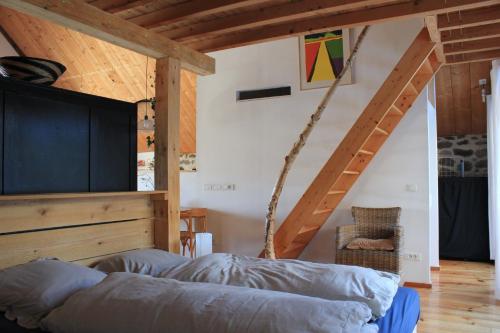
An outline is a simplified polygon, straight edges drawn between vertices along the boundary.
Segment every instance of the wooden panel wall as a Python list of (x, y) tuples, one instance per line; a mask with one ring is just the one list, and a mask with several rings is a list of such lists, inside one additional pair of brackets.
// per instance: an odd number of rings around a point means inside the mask
[[(134, 102), (146, 98), (146, 88), (148, 98), (155, 96), (155, 60), (142, 55), (116, 46), (81, 33), (59, 26), (55, 24), (20, 13), (4, 7), (0, 7), (0, 25), (26, 56), (45, 58), (60, 62), (67, 67), (66, 73), (56, 82), (55, 86), (66, 89), (130, 102)], [(196, 75), (183, 70), (181, 76), (181, 97), (180, 152), (196, 152)], [(145, 137), (153, 132), (138, 133), (138, 151), (148, 151), (145, 142)], [(148, 64), (148, 74), (146, 79), (146, 64)], [(139, 111), (139, 117), (144, 115)]]
[(0, 269), (42, 257), (56, 257), (62, 260), (91, 262), (97, 258), (115, 253), (142, 248), (150, 248), (155, 246), (155, 237), (162, 240), (168, 235), (154, 234), (154, 207), (156, 203), (166, 205), (166, 192), (151, 192), (85, 193), (11, 196), (0, 196)]
[(486, 133), (486, 104), (482, 102), (481, 91), (479, 84), (479, 79), (486, 78), (488, 83), (486, 89), (489, 92), (491, 61), (473, 63), (459, 64), (447, 66), (443, 66), (437, 74), (436, 79), (436, 96), (438, 136), (444, 136)]

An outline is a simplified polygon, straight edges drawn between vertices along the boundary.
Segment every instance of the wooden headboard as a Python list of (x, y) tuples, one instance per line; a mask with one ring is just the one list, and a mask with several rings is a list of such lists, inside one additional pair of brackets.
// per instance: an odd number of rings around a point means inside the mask
[[(167, 191), (149, 192), (80, 193), (49, 194), (41, 195), (0, 195), (0, 269), (44, 257), (56, 257), (62, 260), (90, 264), (101, 258), (117, 253), (140, 248), (151, 248), (155, 246), (155, 206), (166, 205)], [(157, 218), (156, 223), (168, 223)]]

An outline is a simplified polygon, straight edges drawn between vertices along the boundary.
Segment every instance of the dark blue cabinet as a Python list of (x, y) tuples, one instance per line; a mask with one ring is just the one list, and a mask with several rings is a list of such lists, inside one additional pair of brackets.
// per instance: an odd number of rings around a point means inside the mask
[(0, 143), (2, 160), (0, 171), (3, 175), (0, 187), (3, 194), (118, 191), (136, 191), (137, 157), (137, 138), (136, 134), (137, 118), (136, 108), (134, 104), (48, 87), (6, 79), (0, 79), (0, 108), (1, 112)]

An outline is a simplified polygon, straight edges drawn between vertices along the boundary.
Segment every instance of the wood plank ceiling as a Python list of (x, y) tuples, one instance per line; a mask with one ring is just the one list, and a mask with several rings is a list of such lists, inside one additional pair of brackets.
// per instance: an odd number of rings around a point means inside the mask
[[(208, 52), (317, 31), (358, 26), (390, 20), (439, 15), (437, 23), (442, 34), (443, 43), (450, 43), (471, 36), (494, 36), (498, 34), (500, 14), (498, 0), (346, 0), (166, 0), (85, 0), (90, 4), (186, 45), (199, 51)], [(467, 50), (478, 49), (489, 53), (464, 56), (462, 59), (475, 58), (483, 56), (490, 57), (495, 54), (491, 49), (493, 41), (465, 46)], [(479, 31), (474, 27), (478, 21), (491, 25)], [(449, 61), (458, 61), (462, 56), (454, 56)], [(451, 47), (456, 51), (456, 45), (446, 47), (447, 51)]]
[[(132, 102), (140, 101), (146, 97), (146, 89), (148, 98), (154, 96), (155, 60), (142, 55), (52, 23), (20, 13), (4, 7), (0, 7), (0, 26), (24, 55), (55, 60), (67, 66), (67, 72), (56, 82), (55, 87)], [(196, 75), (187, 71), (182, 71), (181, 84), (181, 121), (180, 125), (181, 139), (180, 148), (181, 152), (196, 152)], [(139, 152), (148, 151), (154, 151), (153, 147), (146, 147), (146, 136), (153, 135), (153, 131), (139, 131), (138, 140), (138, 148)], [(139, 108), (139, 118), (143, 120), (144, 110), (144, 103)], [(146, 64), (148, 64), (148, 74), (146, 77)]]
[(436, 92), (438, 136), (477, 134), (486, 134), (486, 104), (482, 101), (481, 90), (479, 79), (486, 79), (485, 91), (489, 93), (491, 63), (492, 59), (500, 58), (500, 5), (496, 5), (479, 8), (454, 12), (438, 15), (436, 20), (443, 53), (449, 66), (443, 66), (436, 76)]

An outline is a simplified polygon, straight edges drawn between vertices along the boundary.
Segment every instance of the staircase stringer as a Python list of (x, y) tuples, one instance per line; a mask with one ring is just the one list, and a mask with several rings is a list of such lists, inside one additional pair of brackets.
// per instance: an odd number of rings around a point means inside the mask
[[(302, 247), (298, 245), (296, 239), (302, 237), (306, 243), (312, 238), (333, 211), (333, 209), (322, 211), (317, 209), (339, 181), (341, 176), (347, 171), (347, 167), (356, 159), (375, 131), (382, 133), (378, 126), (393, 109), (404, 93), (410, 86), (415, 77), (430, 58), (435, 46), (425, 28), (418, 35), (362, 113), (306, 191), (292, 211), (277, 231), (275, 237), (275, 246), (278, 257), (284, 257), (282, 253), (291, 252), (290, 247), (297, 250), (299, 254), (307, 244)], [(316, 211), (319, 220), (312, 224), (308, 224)], [(350, 172), (356, 179), (360, 172)], [(334, 209), (346, 193), (342, 193), (340, 199), (336, 203)], [(412, 105), (410, 104), (406, 106), (406, 110)], [(415, 92), (415, 99), (419, 92)], [(434, 68), (430, 77), (435, 71)]]

